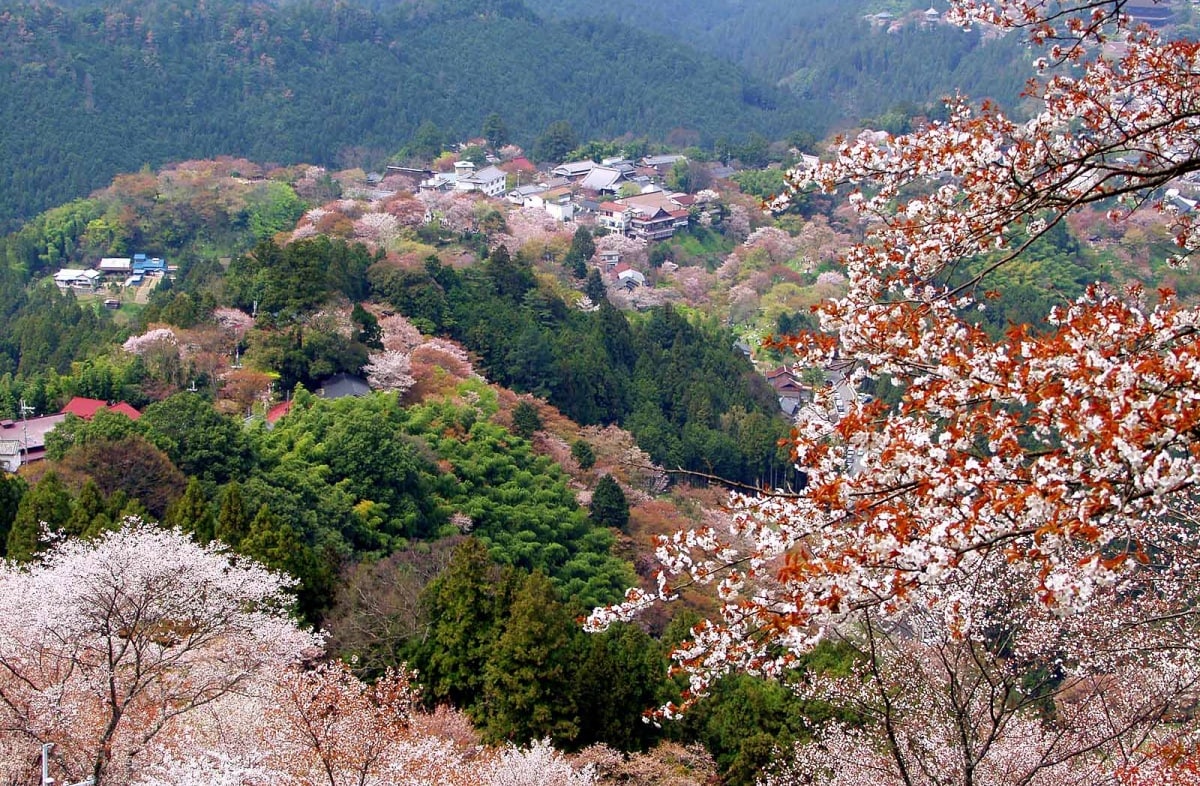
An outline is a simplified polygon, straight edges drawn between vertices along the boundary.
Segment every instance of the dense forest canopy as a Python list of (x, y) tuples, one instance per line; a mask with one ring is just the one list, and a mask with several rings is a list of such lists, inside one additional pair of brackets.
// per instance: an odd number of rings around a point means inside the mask
[[(935, 106), (940, 97), (960, 91), (977, 98), (991, 98), (1010, 108), (1017, 104), (1027, 73), (1024, 51), (1015, 39), (985, 41), (980, 34), (944, 24), (928, 24), (917, 17), (930, 7), (930, 3), (881, 3), (864, 0), (667, 0), (647, 5), (598, 4), (585, 0), (526, 0), (529, 6), (547, 17), (566, 20), (609, 19), (668, 37), (729, 61), (799, 97), (829, 104), (828, 122), (833, 124), (880, 116), (903, 104), (920, 108)], [(869, 21), (867, 15), (883, 13), (888, 21)]]
[(584, 137), (663, 137), (680, 128), (695, 142), (756, 131), (777, 138), (798, 129), (819, 131), (820, 121), (797, 100), (706, 54), (608, 22), (564, 23), (540, 20), (518, 2), (410, 4), (374, 11), (356, 5), (309, 2), (281, 5), (219, 1), (205, 4), (125, 3), (69, 8), (46, 3), (11, 3), (0, 14), (0, 127), (5, 128), (0, 183), (0, 225), (92, 190), (119, 172), (173, 160), (228, 154), (264, 161), (377, 166), (406, 144), (423, 123), (432, 123), (447, 139), (478, 135), (487, 116), (498, 113), (516, 141), (529, 144), (551, 124), (564, 119)]

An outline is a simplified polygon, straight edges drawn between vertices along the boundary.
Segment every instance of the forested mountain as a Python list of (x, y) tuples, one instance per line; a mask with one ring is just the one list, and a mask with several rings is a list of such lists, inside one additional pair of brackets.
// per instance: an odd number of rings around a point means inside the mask
[(264, 161), (378, 165), (402, 147), (427, 120), (447, 139), (479, 134), (485, 116), (498, 112), (515, 141), (527, 144), (554, 122), (565, 119), (581, 137), (664, 137), (674, 129), (686, 129), (686, 139), (697, 141), (756, 132), (777, 137), (798, 129), (818, 130), (820, 122), (795, 99), (708, 55), (609, 22), (563, 23), (541, 20), (518, 1), (410, 3), (376, 11), (345, 3), (305, 2), (282, 5), (217, 0), (203, 3), (128, 2), (67, 8), (43, 2), (9, 4), (0, 14), (0, 210), (0, 226), (96, 188), (118, 173), (173, 160), (232, 154)]
[[(969, 33), (945, 24), (926, 24), (918, 15), (931, 5), (927, 2), (877, 2), (858, 0), (665, 0), (651, 4), (627, 5), (576, 0), (527, 0), (527, 5), (547, 17), (562, 20), (609, 19), (667, 36), (737, 64), (756, 76), (786, 88), (799, 97), (830, 104), (832, 111), (826, 122), (855, 121), (880, 115), (899, 104), (924, 106), (958, 90), (978, 98), (990, 97), (1009, 107), (1015, 105), (1028, 73), (1023, 51), (1014, 39), (985, 42), (977, 32)], [(897, 24), (870, 23), (865, 16), (874, 13), (888, 13)], [(945, 7), (934, 2), (935, 11)]]

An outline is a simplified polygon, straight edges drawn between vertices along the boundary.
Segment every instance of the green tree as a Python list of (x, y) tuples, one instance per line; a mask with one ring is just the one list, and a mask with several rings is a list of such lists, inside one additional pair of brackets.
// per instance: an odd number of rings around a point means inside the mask
[(108, 519), (105, 514), (107, 506), (102, 491), (93, 479), (88, 478), (85, 482), (73, 503), (71, 516), (64, 528), (69, 535), (78, 536), (84, 535), (95, 529), (93, 523), (97, 517), (103, 516)]
[(596, 248), (593, 236), (590, 230), (584, 226), (579, 226), (576, 230), (573, 236), (570, 251), (579, 255), (585, 262), (593, 257), (596, 252)]
[(536, 407), (528, 401), (521, 400), (513, 410), (513, 433), (527, 440), (531, 439), (534, 433), (543, 427), (542, 420)]
[(578, 736), (580, 720), (574, 696), (577, 687), (575, 681), (580, 634), (572, 616), (560, 602), (549, 579), (539, 571), (523, 578), (515, 595), (501, 634), (488, 658), (484, 674), (485, 710), (484, 735), (494, 742), (505, 740), (519, 744), (546, 737), (568, 744)]
[(150, 441), (166, 453), (186, 475), (199, 477), (204, 482), (215, 485), (224, 483), (234, 477), (244, 476), (253, 464), (250, 446), (245, 433), (238, 423), (218, 413), (207, 400), (194, 393), (182, 392), (146, 408), (137, 425)]
[(214, 533), (217, 539), (236, 549), (249, 533), (251, 522), (241, 492), (240, 486), (237, 481), (232, 481), (225, 486), (221, 505), (217, 519)]
[(598, 269), (592, 268), (588, 272), (584, 288), (584, 293), (594, 303), (598, 305), (606, 302), (606, 287)]
[(535, 160), (542, 162), (562, 162), (578, 145), (578, 137), (573, 127), (566, 121), (558, 121), (551, 124), (535, 142), (533, 153)]
[(176, 527), (189, 534), (202, 545), (206, 545), (215, 537), (216, 523), (207, 497), (199, 480), (193, 476), (189, 480), (183, 496), (172, 505), (166, 517), (166, 522), (169, 526)]
[(459, 546), (444, 571), (428, 585), (422, 595), (423, 616), (429, 628), (416, 658), (425, 691), (425, 700), (431, 704), (448, 702), (467, 711), (478, 721), (482, 718), (483, 704), (484, 672), (499, 634), (499, 620), (506, 602), (499, 572), (481, 541), (470, 537)]
[(593, 522), (599, 526), (605, 526), (623, 530), (628, 526), (629, 516), (629, 506), (625, 495), (620, 486), (611, 476), (606, 474), (599, 479), (594, 490), (589, 508), (589, 514)]
[(17, 514), (20, 501), (27, 488), (25, 481), (16, 475), (5, 473), (0, 473), (0, 557), (7, 553), (7, 540)]
[(17, 562), (29, 562), (44, 546), (42, 538), (43, 528), (50, 532), (62, 529), (69, 523), (72, 511), (72, 501), (70, 493), (55, 472), (49, 471), (21, 497), (13, 523), (7, 539), (7, 558)]
[(507, 127), (501, 116), (497, 113), (493, 112), (488, 115), (484, 120), (482, 128), (482, 135), (487, 141), (489, 145), (493, 150), (503, 146), (509, 142), (509, 132)]
[(669, 662), (664, 647), (634, 624), (614, 624), (602, 633), (584, 637), (584, 649), (579, 662), (576, 694), (581, 726), (577, 744), (582, 745), (602, 743), (623, 751), (643, 750), (661, 735), (661, 730), (642, 722), (643, 713), (650, 708), (662, 705), (670, 696), (674, 686), (668, 678)]
[(361, 304), (355, 303), (351, 313), (351, 319), (358, 327), (355, 339), (369, 348), (383, 350), (382, 337), (382, 331), (377, 318), (370, 312), (363, 308)]
[(593, 449), (587, 441), (581, 439), (575, 441), (571, 447), (571, 455), (581, 469), (586, 470), (590, 469), (595, 465), (596, 457)]
[(406, 149), (410, 157), (426, 161), (431, 161), (441, 154), (445, 145), (445, 135), (434, 122), (425, 119), (416, 130)]

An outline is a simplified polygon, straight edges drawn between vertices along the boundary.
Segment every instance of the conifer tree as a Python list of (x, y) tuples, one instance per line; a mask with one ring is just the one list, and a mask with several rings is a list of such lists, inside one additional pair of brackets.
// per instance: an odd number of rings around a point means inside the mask
[(629, 519), (629, 505), (624, 493), (617, 482), (611, 476), (606, 474), (600, 478), (594, 490), (589, 509), (589, 514), (593, 522), (600, 526), (605, 526), (623, 530), (627, 527)]
[(43, 526), (50, 531), (62, 529), (70, 519), (72, 502), (70, 494), (55, 472), (50, 471), (28, 491), (22, 496), (7, 542), (7, 558), (19, 562), (29, 562), (43, 546), (41, 538)]
[(202, 486), (198, 478), (192, 477), (189, 481), (184, 494), (171, 508), (166, 519), (168, 524), (190, 534), (200, 545), (206, 545), (215, 537), (216, 523)]
[(106, 502), (100, 489), (93, 479), (89, 478), (84, 484), (72, 507), (72, 513), (65, 527), (68, 534), (78, 536), (88, 533), (95, 518), (105, 514)]
[(18, 475), (2, 474), (0, 478), (0, 556), (5, 555), (8, 536), (18, 511), (20, 501), (26, 490), (26, 484)]
[(215, 534), (217, 539), (236, 549), (240, 546), (243, 539), (248, 535), (251, 522), (240, 492), (240, 485), (235, 481), (231, 481), (225, 488), (216, 524)]
[(478, 717), (482, 697), (484, 669), (499, 633), (498, 622), (505, 601), (503, 583), (496, 580), (498, 572), (483, 544), (472, 537), (458, 546), (449, 565), (426, 589), (422, 596), (423, 615), (428, 622), (428, 632), (418, 656), (419, 670), (425, 686), (425, 698), (432, 703), (449, 702)]
[(540, 572), (534, 572), (523, 579), (514, 597), (503, 631), (491, 653), (484, 674), (485, 709), (484, 734), (494, 740), (506, 739), (518, 743), (549, 737), (560, 742), (568, 742), (578, 737), (580, 725), (576, 703), (576, 664), (581, 637), (572, 616), (559, 600), (550, 580)]

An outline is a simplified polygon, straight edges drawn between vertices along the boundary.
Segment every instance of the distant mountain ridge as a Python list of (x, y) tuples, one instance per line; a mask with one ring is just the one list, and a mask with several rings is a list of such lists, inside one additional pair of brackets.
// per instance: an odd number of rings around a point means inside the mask
[[(978, 98), (989, 97), (1009, 107), (1016, 105), (1029, 72), (1025, 51), (1016, 40), (984, 43), (977, 33), (968, 33), (950, 25), (926, 22), (925, 11), (932, 7), (938, 19), (947, 6), (940, 0), (695, 0), (662, 0), (640, 4), (597, 3), (592, 0), (525, 0), (529, 7), (550, 20), (608, 19), (679, 40), (738, 65), (756, 77), (786, 87), (798, 97), (832, 104), (831, 124), (882, 114), (898, 104), (926, 105), (958, 90)], [(896, 24), (867, 21), (878, 12)]]
[(609, 21), (561, 22), (539, 18), (518, 0), (412, 0), (375, 9), (343, 2), (246, 3), (229, 0), (103, 4), (9, 3), (0, 9), (0, 227), (107, 183), (114, 174), (168, 161), (228, 154), (264, 161), (345, 164), (395, 153), (425, 120), (456, 136), (478, 135), (485, 116), (499, 112), (517, 142), (528, 143), (556, 120), (568, 120), (583, 139), (630, 135), (660, 140), (676, 129), (697, 142), (758, 132), (774, 138), (798, 129), (820, 131), (824, 113), (716, 58)]

